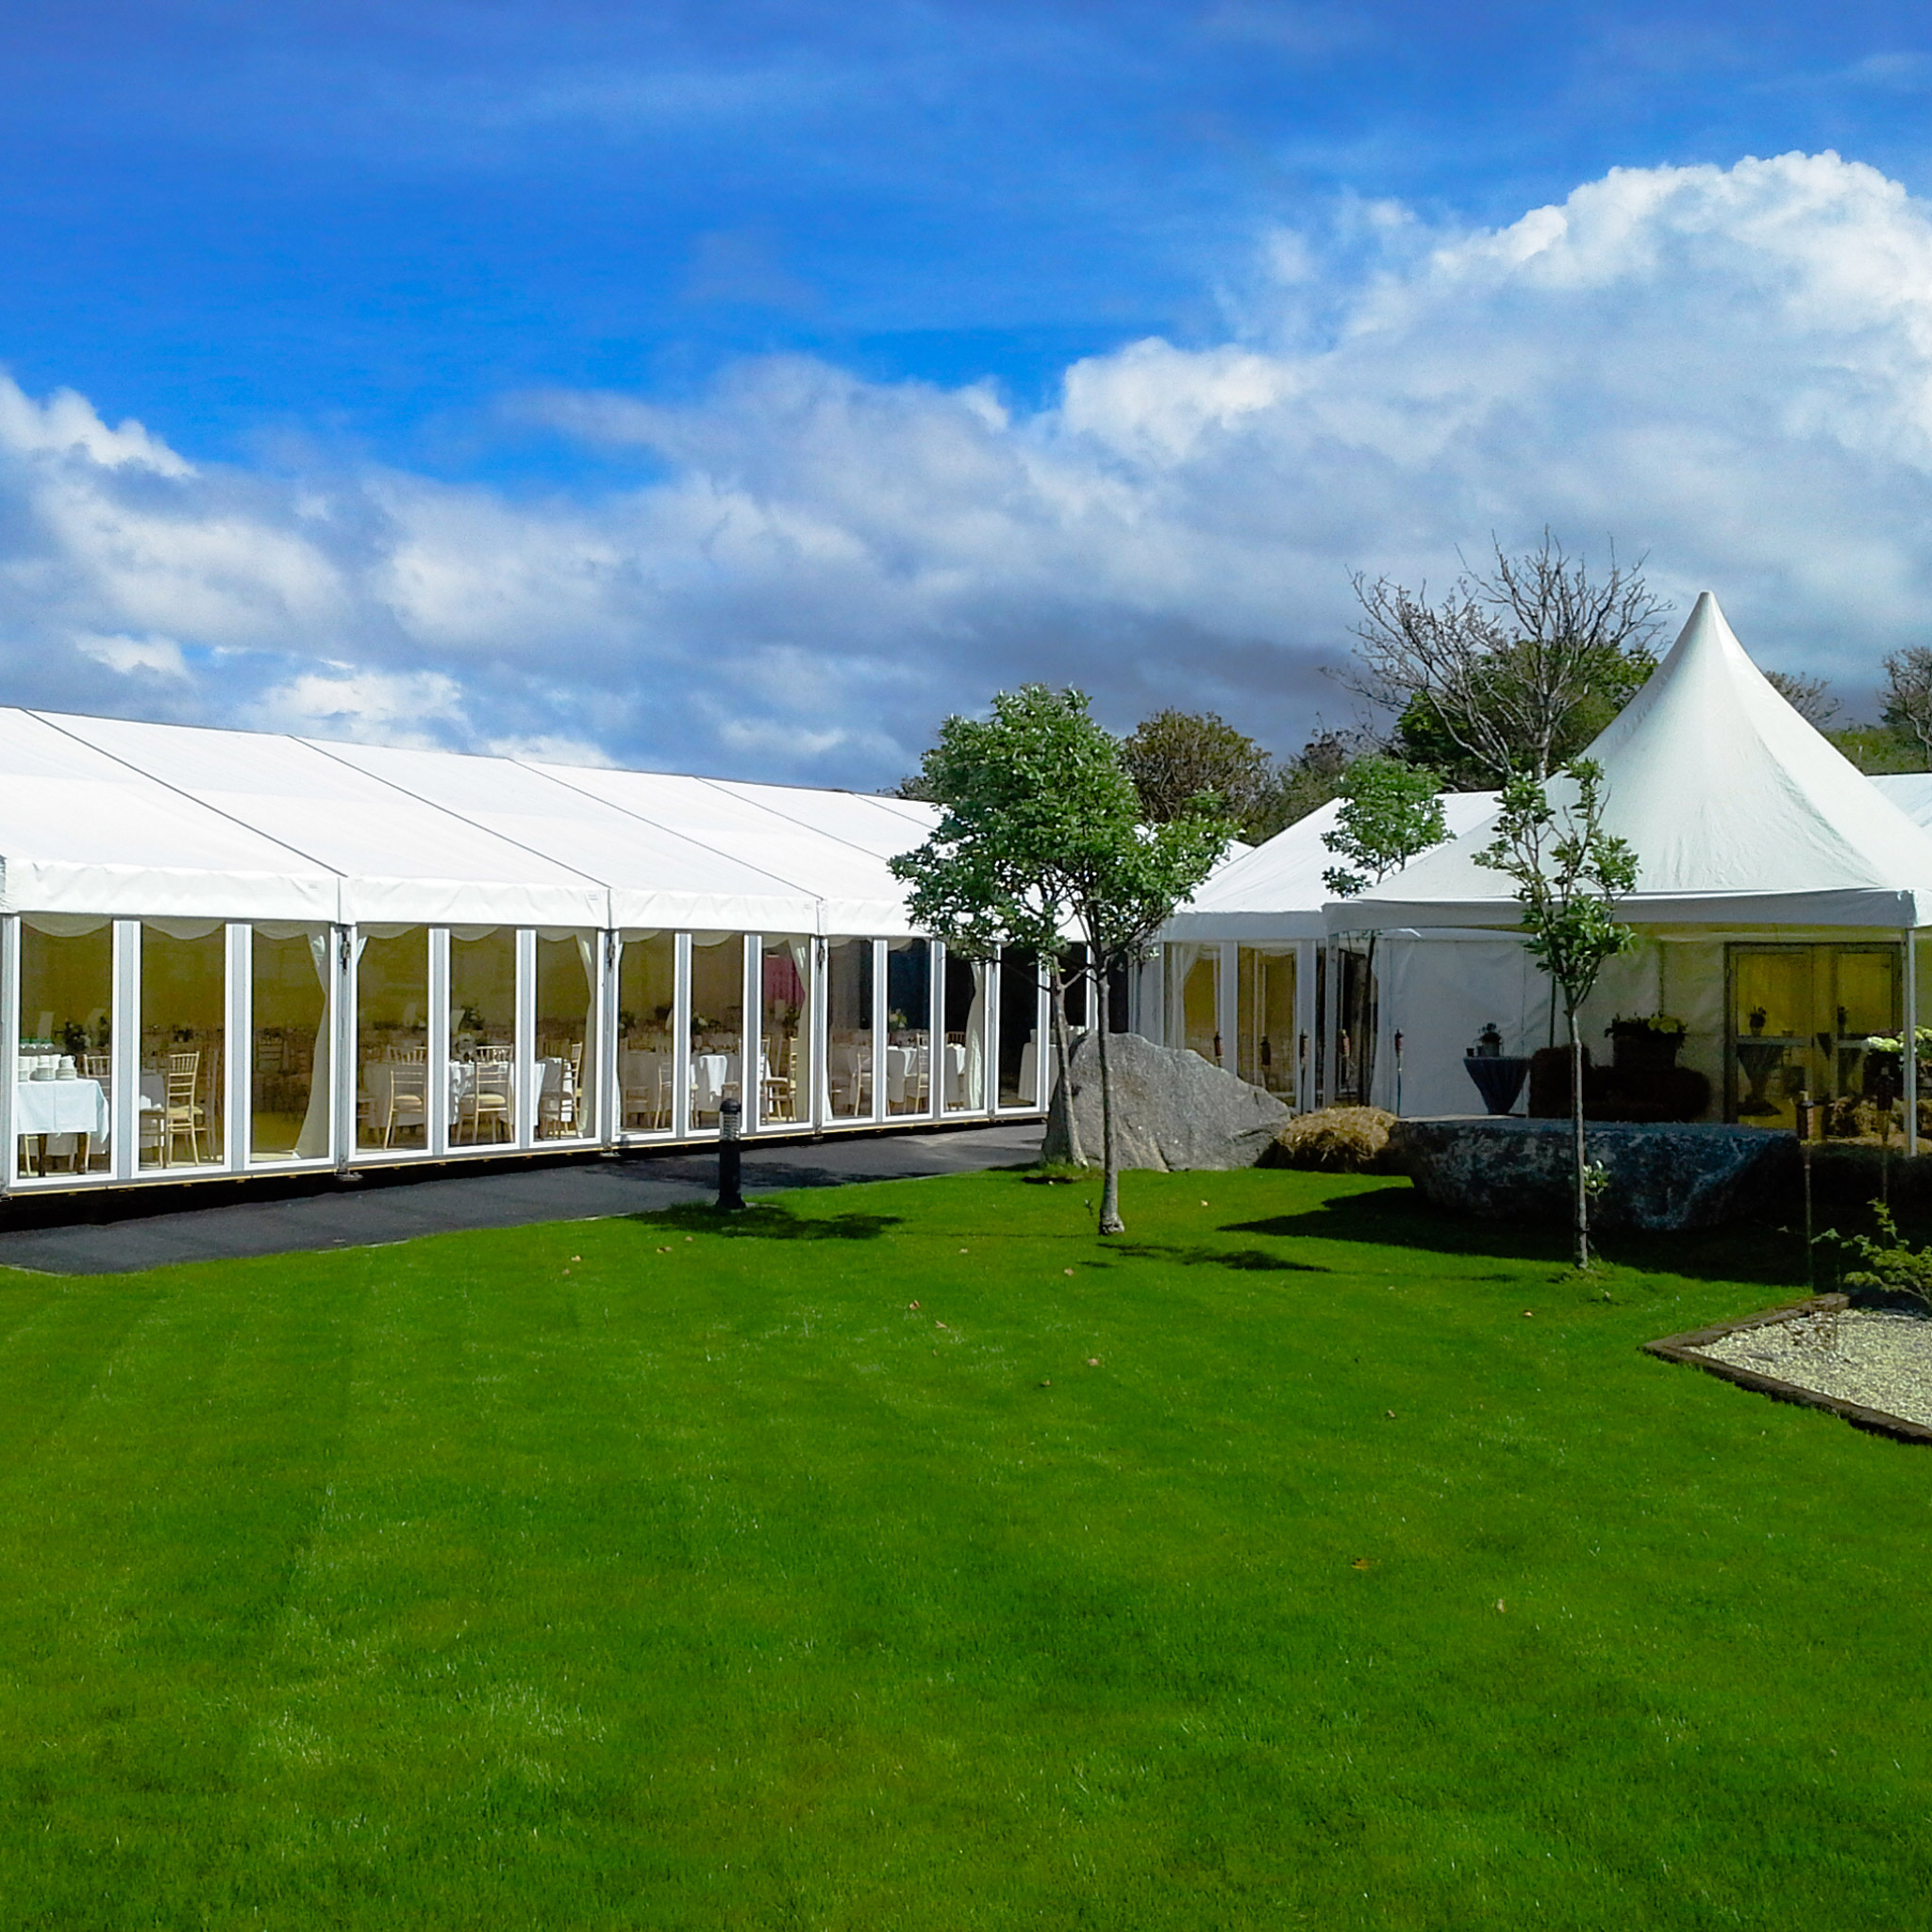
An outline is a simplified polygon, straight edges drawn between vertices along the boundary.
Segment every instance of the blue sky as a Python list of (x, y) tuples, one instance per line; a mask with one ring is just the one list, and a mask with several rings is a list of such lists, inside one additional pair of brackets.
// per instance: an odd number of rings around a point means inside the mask
[(1121, 726), (1156, 703), (1212, 703), (1284, 750), (1347, 706), (1320, 674), (1345, 636), (1351, 570), (1443, 577), (1465, 547), (1556, 525), (1574, 544), (1641, 551), (1680, 605), (1707, 583), (1763, 661), (1818, 668), (1864, 691), (1883, 652), (1924, 632), (1932, 358), (1932, 39), (1922, 8), (1294, 7), (1234, 0), (1183, 6), (8, 6), (0, 78), (0, 696), (25, 702), (874, 785), (908, 767), (938, 717), (1023, 676), (1082, 681)]

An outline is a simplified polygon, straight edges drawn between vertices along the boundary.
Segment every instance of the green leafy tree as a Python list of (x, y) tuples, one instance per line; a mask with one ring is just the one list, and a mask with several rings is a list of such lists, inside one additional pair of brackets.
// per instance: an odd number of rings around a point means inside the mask
[(1914, 773), (1924, 770), (1928, 762), (1925, 754), (1912, 741), (1886, 724), (1852, 724), (1825, 732), (1826, 740), (1861, 772), (1869, 775)]
[(1474, 856), (1478, 863), (1501, 872), (1514, 882), (1528, 950), (1554, 983), (1563, 1006), (1570, 1047), (1575, 1262), (1580, 1270), (1590, 1266), (1589, 1207), (1592, 1182), (1585, 1153), (1582, 1042), (1576, 1016), (1607, 961), (1635, 944), (1635, 932), (1615, 917), (1618, 905), (1635, 887), (1639, 859), (1627, 841), (1602, 829), (1606, 799), (1601, 766), (1585, 759), (1572, 767), (1573, 797), (1561, 808), (1552, 804), (1545, 782), (1522, 774), (1504, 785), (1494, 841)]
[(1034, 946), (1053, 962), (1059, 1075), (1056, 1102), (1072, 1128), (1061, 979), (1068, 924), (1085, 942), (1096, 987), (1103, 1140), (1102, 1234), (1122, 1232), (1108, 1040), (1111, 1024), (1109, 985), (1114, 971), (1142, 960), (1177, 905), (1203, 881), (1225, 850), (1233, 828), (1210, 798), (1150, 827), (1116, 741), (1093, 720), (1086, 694), (1034, 685), (998, 696), (990, 721), (948, 718), (921, 769), (941, 808), (941, 822), (923, 847), (891, 862), (894, 874), (913, 888), (908, 900), (916, 921), (981, 949), (1002, 941)]
[[(1440, 795), (1441, 784), (1433, 773), (1383, 755), (1369, 754), (1350, 761), (1340, 780), (1341, 801), (1334, 828), (1323, 836), (1324, 846), (1345, 862), (1324, 872), (1324, 884), (1339, 900), (1357, 897), (1446, 838), (1447, 826)], [(1371, 1020), (1376, 935), (1372, 928), (1359, 984), (1356, 1039), (1360, 1042), (1362, 1099), (1366, 1100), (1373, 1073), (1373, 1030)]]
[(1208, 876), (1225, 852), (1234, 829), (1208, 797), (1194, 810), (1152, 828), (1139, 822), (1128, 779), (1125, 794), (1099, 786), (1070, 826), (1065, 875), (1095, 971), (1099, 1000), (1096, 1049), (1101, 1075), (1104, 1177), (1099, 1226), (1104, 1235), (1125, 1231), (1120, 1211), (1109, 1059), (1111, 980), (1115, 972), (1145, 960), (1175, 909)]
[(1050, 1025), (1057, 1077), (1050, 1105), (1060, 1113), (1073, 1159), (1084, 1158), (1067, 1095), (1069, 1049), (1066, 994), (1073, 908), (1069, 886), (1055, 863), (1060, 824), (1052, 788), (1093, 753), (1085, 698), (1035, 685), (997, 695), (991, 719), (947, 718), (916, 775), (902, 782), (897, 794), (940, 805), (941, 823), (921, 847), (891, 861), (891, 870), (910, 888), (907, 906), (912, 922), (968, 957), (986, 958), (1001, 947), (1032, 951), (1046, 968), (1050, 995)]
[(1121, 758), (1137, 790), (1142, 814), (1150, 824), (1162, 824), (1191, 811), (1201, 798), (1211, 794), (1252, 843), (1265, 838), (1278, 784), (1275, 761), (1260, 744), (1215, 714), (1167, 708), (1144, 720), (1121, 743)]
[(1357, 749), (1358, 735), (1318, 726), (1296, 756), (1277, 765), (1268, 797), (1253, 821), (1257, 843), (1303, 819), (1338, 795), (1343, 774)]

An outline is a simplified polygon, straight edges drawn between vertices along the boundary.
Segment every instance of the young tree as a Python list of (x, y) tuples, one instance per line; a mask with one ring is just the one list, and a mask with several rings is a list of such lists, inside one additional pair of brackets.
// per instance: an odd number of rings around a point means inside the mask
[(984, 958), (1001, 946), (1033, 951), (1046, 969), (1050, 993), (1050, 1032), (1057, 1077), (1050, 1105), (1062, 1110), (1072, 1158), (1084, 1159), (1066, 1088), (1070, 1053), (1066, 1004), (1066, 972), (1073, 908), (1068, 883), (1054, 864), (1058, 820), (1047, 799), (1056, 776), (1079, 762), (1093, 726), (1077, 693), (1058, 694), (1037, 685), (997, 694), (990, 720), (948, 717), (916, 775), (902, 782), (897, 794), (941, 805), (941, 822), (923, 846), (890, 862), (892, 873), (911, 888), (907, 904), (912, 922), (970, 957)]
[(1225, 852), (1234, 829), (1209, 797), (1197, 801), (1195, 809), (1152, 828), (1138, 822), (1131, 782), (1121, 773), (1124, 792), (1099, 785), (1070, 820), (1065, 872), (1080, 927), (1086, 935), (1099, 993), (1096, 1048), (1101, 1077), (1104, 1179), (1099, 1228), (1104, 1235), (1125, 1231), (1120, 1212), (1108, 1041), (1111, 1029), (1111, 980), (1115, 970), (1135, 966), (1146, 958), (1178, 905), (1204, 881)]
[(1611, 564), (1607, 575), (1594, 576), (1546, 530), (1539, 548), (1516, 558), (1494, 546), (1494, 565), (1487, 575), (1467, 570), (1439, 605), (1387, 579), (1353, 578), (1363, 618), (1356, 628), (1357, 669), (1343, 680), (1360, 694), (1397, 714), (1396, 742), (1412, 760), (1429, 763), (1474, 789), (1500, 783), (1518, 771), (1542, 780), (1588, 743), (1656, 667), (1651, 647), (1667, 608), (1645, 585), (1641, 568)]
[[(1069, 920), (1084, 940), (1098, 995), (1096, 1049), (1102, 1095), (1103, 1182), (1100, 1232), (1122, 1232), (1109, 1059), (1109, 982), (1114, 969), (1140, 961), (1177, 905), (1204, 879), (1224, 851), (1233, 827), (1206, 801), (1156, 827), (1142, 823), (1139, 797), (1113, 738), (1092, 720), (1086, 694), (1031, 686), (997, 697), (990, 722), (949, 718), (922, 769), (941, 804), (941, 822), (923, 847), (891, 862), (893, 873), (912, 886), (913, 917), (982, 948), (1000, 935), (1021, 934), (1058, 965), (1067, 942), (1061, 935)], [(1068, 1105), (1063, 1007), (1057, 1027), (1059, 1105)]]
[(1570, 1047), (1575, 1266), (1590, 1266), (1589, 1191), (1584, 1132), (1582, 1043), (1576, 1015), (1607, 961), (1634, 945), (1635, 932), (1614, 917), (1618, 904), (1636, 885), (1638, 858), (1626, 841), (1603, 830), (1603, 770), (1586, 759), (1571, 768), (1574, 794), (1559, 813), (1542, 781), (1525, 775), (1514, 777), (1504, 787), (1495, 840), (1475, 857), (1478, 863), (1501, 872), (1514, 881), (1529, 951), (1554, 983), (1563, 1004)]
[[(1334, 828), (1324, 836), (1324, 845), (1346, 863), (1324, 871), (1324, 883), (1340, 900), (1357, 896), (1447, 837), (1447, 827), (1436, 774), (1386, 756), (1371, 754), (1349, 762), (1338, 788), (1343, 800)], [(1362, 1044), (1362, 1098), (1366, 1101), (1373, 1066), (1373, 1032), (1369, 1023), (1377, 934), (1371, 929), (1359, 989), (1356, 1037)]]

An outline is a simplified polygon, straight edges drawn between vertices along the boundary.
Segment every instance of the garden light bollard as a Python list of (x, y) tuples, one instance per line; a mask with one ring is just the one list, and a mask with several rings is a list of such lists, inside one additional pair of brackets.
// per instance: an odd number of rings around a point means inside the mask
[(734, 1096), (727, 1096), (721, 1100), (717, 1208), (722, 1211), (740, 1211), (745, 1207), (741, 1189), (741, 1101)]

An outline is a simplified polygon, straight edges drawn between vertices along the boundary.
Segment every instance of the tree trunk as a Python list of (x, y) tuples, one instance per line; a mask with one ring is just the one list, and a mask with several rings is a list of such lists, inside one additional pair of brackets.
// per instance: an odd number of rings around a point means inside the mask
[(1071, 1094), (1070, 1074), (1071, 1057), (1065, 998), (1065, 982), (1058, 955), (1049, 953), (1050, 1020), (1056, 1070), (1056, 1082), (1051, 1105), (1063, 1123), (1070, 1163), (1082, 1166), (1086, 1164)]
[(1119, 1210), (1119, 1186), (1108, 1041), (1110, 1029), (1110, 1000), (1109, 976), (1103, 963), (1096, 975), (1098, 1024), (1098, 1056), (1102, 1100), (1103, 1143), (1103, 1191), (1098, 1227), (1101, 1235), (1114, 1235), (1125, 1231)]
[(1573, 1178), (1574, 1193), (1575, 1266), (1582, 1271), (1590, 1266), (1589, 1200), (1584, 1124), (1583, 1057), (1581, 1038), (1574, 1007), (1566, 1007), (1571, 1052)]

